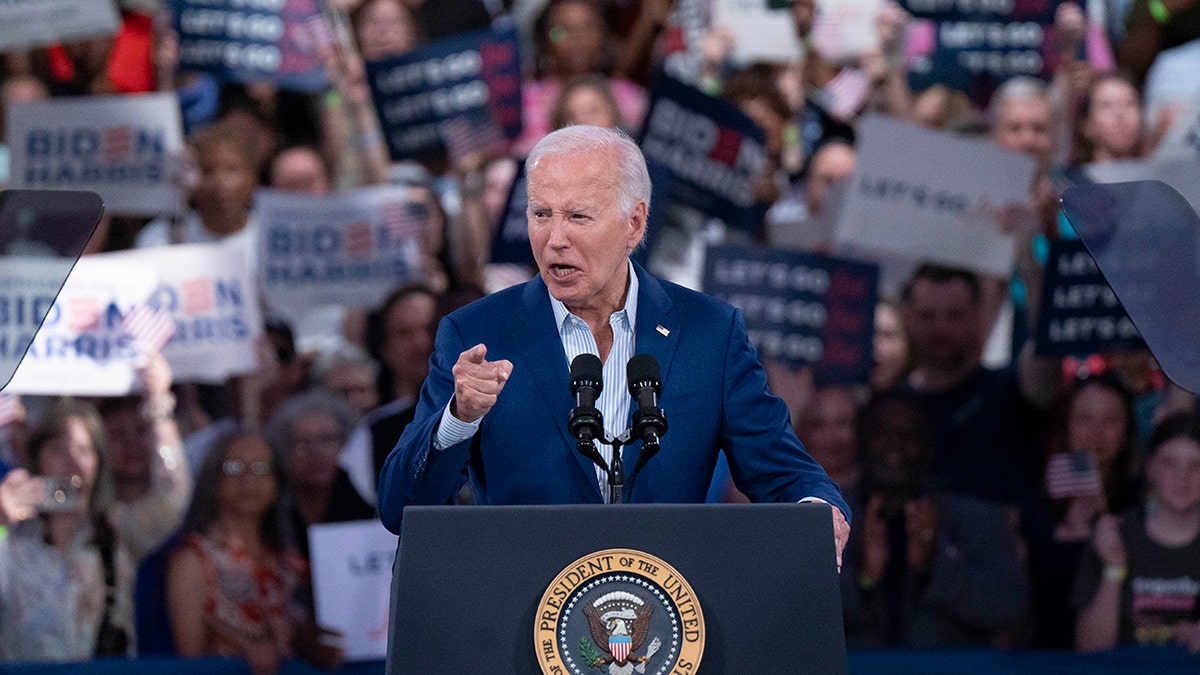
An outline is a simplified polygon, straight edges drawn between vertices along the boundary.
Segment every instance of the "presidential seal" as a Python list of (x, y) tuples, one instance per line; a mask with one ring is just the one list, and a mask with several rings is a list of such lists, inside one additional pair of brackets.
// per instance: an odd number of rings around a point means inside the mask
[(705, 637), (703, 614), (691, 586), (672, 566), (649, 554), (631, 549), (607, 549), (582, 557), (563, 569), (547, 588), (537, 609), (534, 635), (536, 655), (543, 675), (685, 675), (697, 671), (703, 653)]

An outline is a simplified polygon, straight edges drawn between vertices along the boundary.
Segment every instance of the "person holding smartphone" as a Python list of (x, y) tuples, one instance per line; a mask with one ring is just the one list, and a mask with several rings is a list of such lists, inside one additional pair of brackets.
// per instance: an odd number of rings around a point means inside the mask
[(36, 477), (14, 471), (0, 487), (0, 499), (6, 516), (15, 521), (0, 542), (0, 661), (77, 661), (99, 656), (131, 656), (133, 565), (105, 516), (113, 498), (106, 441), (101, 421), (93, 406), (73, 399), (61, 399), (50, 406), (31, 435), (29, 446), (29, 468)]

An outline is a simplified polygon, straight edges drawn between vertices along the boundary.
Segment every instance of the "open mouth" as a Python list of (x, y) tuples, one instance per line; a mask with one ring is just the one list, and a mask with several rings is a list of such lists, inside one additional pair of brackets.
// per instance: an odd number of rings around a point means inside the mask
[(550, 266), (551, 275), (557, 278), (564, 278), (569, 276), (579, 268), (577, 268), (572, 266), (555, 264)]

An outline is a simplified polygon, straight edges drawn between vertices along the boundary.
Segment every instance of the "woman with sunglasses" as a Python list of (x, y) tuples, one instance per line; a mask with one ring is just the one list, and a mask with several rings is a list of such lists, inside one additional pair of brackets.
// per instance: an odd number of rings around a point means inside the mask
[(239, 656), (246, 659), (254, 675), (276, 674), (282, 662), (295, 654), (324, 667), (335, 667), (341, 663), (341, 649), (322, 644), (305, 601), (309, 582), (307, 564), (297, 550), (285, 508), (286, 479), (280, 454), (261, 434), (237, 429), (223, 438), (206, 457), (197, 474), (192, 503), (184, 522), (180, 544), (167, 565), (166, 600), (176, 650), (180, 656)]

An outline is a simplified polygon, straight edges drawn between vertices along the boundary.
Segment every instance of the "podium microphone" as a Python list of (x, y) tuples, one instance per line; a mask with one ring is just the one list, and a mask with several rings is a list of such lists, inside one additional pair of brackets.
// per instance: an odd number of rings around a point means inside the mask
[(632, 431), (634, 436), (643, 440), (643, 446), (634, 472), (641, 469), (649, 458), (653, 456), (660, 448), (660, 440), (667, 430), (667, 422), (664, 411), (658, 405), (658, 397), (661, 392), (660, 370), (657, 361), (649, 354), (638, 354), (631, 358), (627, 365), (627, 377), (630, 394), (636, 401), (638, 406), (633, 416)]
[(583, 353), (574, 358), (570, 367), (570, 386), (572, 394), (576, 400), (576, 407), (571, 411), (568, 421), (569, 430), (578, 442), (578, 450), (606, 469), (603, 459), (596, 450), (594, 440), (603, 437), (603, 426), (601, 414), (595, 405), (602, 389), (602, 364), (599, 358), (593, 354)]

